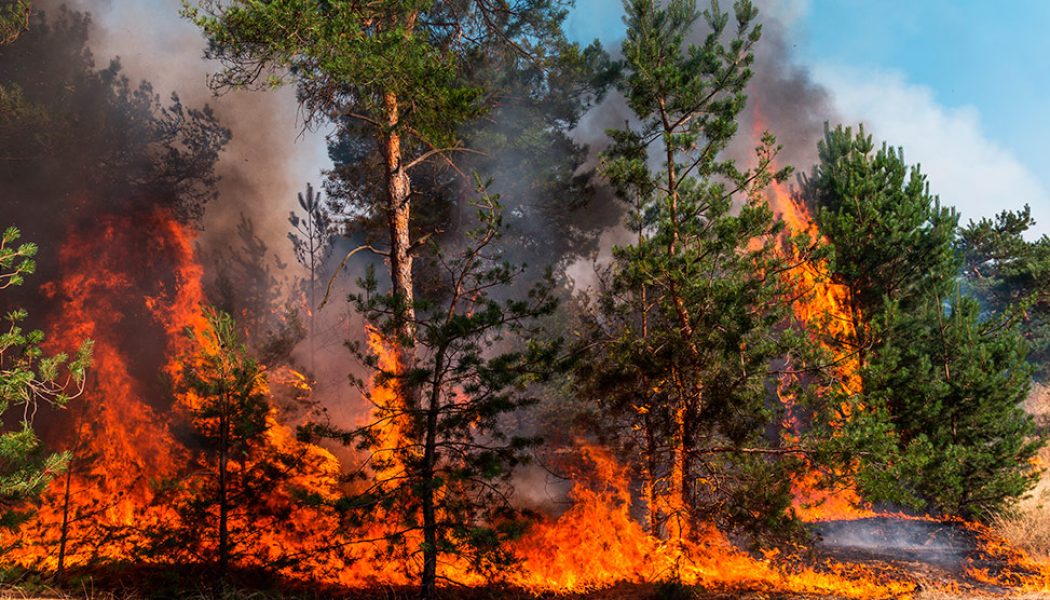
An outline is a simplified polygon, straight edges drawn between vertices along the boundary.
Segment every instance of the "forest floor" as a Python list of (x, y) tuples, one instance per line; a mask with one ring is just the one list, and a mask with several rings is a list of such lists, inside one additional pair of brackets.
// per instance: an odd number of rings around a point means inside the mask
[[(973, 549), (965, 534), (949, 526), (934, 527), (921, 521), (898, 522), (892, 519), (874, 519), (818, 525), (818, 532), (824, 540), (817, 553), (840, 562), (865, 564), (877, 571), (900, 573), (910, 580), (922, 582), (912, 600), (1050, 600), (1050, 593), (1021, 593), (981, 584), (967, 577), (963, 564)], [(835, 595), (805, 595), (760, 591), (714, 591), (667, 584), (625, 584), (601, 590), (570, 594), (536, 593), (520, 589), (488, 588), (459, 590), (445, 589), (443, 596), (446, 600), (837, 600)], [(7, 585), (0, 584), (0, 599), (25, 600), (141, 600), (165, 598), (176, 600), (205, 600), (215, 595), (186, 589), (173, 593), (169, 587), (164, 593), (143, 584), (126, 586), (120, 580), (103, 583), (97, 588), (89, 582), (57, 590), (40, 583), (46, 579), (35, 579), (36, 585), (5, 578)], [(1041, 561), (1050, 562), (1050, 469), (1046, 469), (1032, 492), (1014, 511), (992, 523), (993, 530), (1013, 545)], [(257, 590), (227, 593), (222, 600), (415, 600), (419, 593), (413, 589), (387, 587), (368, 590), (285, 594)], [(1050, 435), (1050, 385), (1036, 385), (1025, 406), (1043, 432)], [(1050, 448), (1048, 444), (1039, 457), (1043, 467), (1050, 467)], [(185, 578), (180, 578), (182, 586), (188, 585)]]
[[(561, 595), (546, 594), (536, 595), (526, 592), (490, 591), (478, 590), (463, 594), (450, 592), (443, 597), (447, 600), (839, 600), (837, 596), (787, 594), (771, 592), (709, 592), (701, 590), (682, 590), (670, 593), (656, 585), (648, 584), (630, 584), (588, 593)], [(1050, 594), (1038, 593), (995, 593), (975, 591), (924, 591), (913, 596), (913, 600), (1050, 600)], [(158, 597), (147, 593), (135, 592), (101, 593), (29, 595), (24, 593), (10, 590), (0, 593), (1, 599), (34, 600), (144, 600)], [(418, 594), (409, 591), (375, 590), (346, 598), (349, 600), (416, 600)], [(277, 600), (283, 598), (290, 600), (302, 600), (302, 596), (283, 596), (259, 593), (246, 593), (228, 596), (226, 600)], [(180, 600), (203, 600), (209, 597), (190, 595)], [(317, 596), (307, 600), (318, 600), (331, 597)]]

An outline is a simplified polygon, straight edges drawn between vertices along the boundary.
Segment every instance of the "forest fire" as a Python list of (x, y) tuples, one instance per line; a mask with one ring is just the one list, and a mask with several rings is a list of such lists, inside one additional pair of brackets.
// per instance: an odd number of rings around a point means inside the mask
[[(166, 493), (162, 482), (184, 475), (188, 468), (207, 468), (178, 436), (180, 412), (201, 402), (190, 393), (167, 400), (147, 378), (136, 374), (135, 351), (143, 343), (160, 344), (158, 358), (169, 382), (184, 376), (177, 356), (187, 353), (195, 335), (206, 334), (210, 326), (203, 311), (202, 269), (193, 259), (192, 238), (184, 226), (157, 210), (130, 227), (124, 217), (105, 218), (90, 234), (72, 235), (60, 253), (63, 277), (46, 288), (60, 305), (62, 318), (49, 326), (56, 346), (87, 336), (97, 341), (94, 372), (84, 399), (67, 412), (71, 422), (58, 435), (73, 457), (67, 475), (52, 482), (37, 517), (22, 530), (13, 558), (27, 567), (49, 570), (82, 568), (104, 560), (143, 561), (158, 530), (177, 529), (181, 514), (159, 498)], [(607, 452), (582, 442), (579, 447), (582, 478), (574, 483), (571, 508), (557, 519), (538, 525), (513, 547), (522, 563), (502, 579), (529, 590), (564, 592), (597, 589), (620, 582), (647, 583), (675, 576), (685, 582), (714, 588), (794, 591), (801, 593), (836, 593), (852, 598), (901, 597), (914, 587), (906, 582), (878, 578), (863, 569), (830, 564), (818, 569), (750, 557), (709, 527), (698, 540), (679, 545), (652, 536), (632, 516), (628, 477)], [(262, 530), (238, 550), (243, 565), (280, 563), (290, 552), (304, 558), (295, 565), (298, 576), (350, 586), (405, 585), (411, 581), (412, 557), (392, 558), (384, 541), (361, 542), (345, 549), (325, 536), (339, 526), (330, 512), (293, 506), (280, 488), (262, 500), (265, 512), (239, 515), (237, 529)], [(305, 456), (307, 464), (293, 482), (295, 488), (333, 499), (338, 492), (339, 465), (325, 450), (296, 441), (293, 432), (271, 411), (269, 443), (283, 452)], [(442, 568), (442, 576), (464, 584), (481, 585), (488, 581), (470, 572), (468, 565), (451, 562)], [(373, 387), (371, 401), (381, 412), (396, 409), (398, 396), (388, 384)], [(369, 339), (383, 369), (394, 371), (399, 367), (374, 330)], [(141, 243), (149, 246), (149, 263), (134, 265), (122, 259)], [(131, 332), (151, 327), (155, 336), (130, 335), (121, 327), (133, 314), (139, 317)], [(277, 513), (289, 519), (275, 534), (265, 534), (267, 520)], [(392, 532), (381, 529), (357, 534), (362, 539), (383, 539)], [(373, 457), (387, 472), (399, 469), (396, 459)], [(394, 418), (382, 435), (401, 436)], [(144, 272), (162, 283), (143, 289)], [(215, 549), (201, 546), (191, 551), (202, 559)], [(288, 373), (292, 385), (302, 385), (303, 377)], [(406, 548), (418, 544), (409, 533)]]
[[(53, 434), (73, 455), (68, 473), (51, 484), (37, 517), (22, 530), (13, 558), (24, 566), (47, 570), (79, 569), (101, 561), (173, 560), (176, 555), (157, 558), (156, 532), (178, 528), (182, 516), (170, 500), (188, 490), (166, 489), (163, 482), (209, 466), (179, 434), (202, 401), (191, 392), (165, 397), (161, 383), (177, 385), (187, 367), (177, 357), (196, 352), (213, 352), (201, 268), (195, 259), (188, 228), (159, 210), (140, 217), (133, 228), (126, 217), (106, 217), (93, 229), (71, 235), (59, 253), (63, 277), (44, 286), (62, 315), (49, 326), (56, 347), (87, 336), (96, 341), (95, 367), (86, 396), (68, 411), (69, 424)], [(712, 525), (703, 525), (687, 540), (666, 540), (646, 531), (632, 513), (631, 481), (626, 471), (609, 452), (580, 439), (570, 507), (562, 516), (537, 524), (511, 547), (521, 563), (496, 579), (535, 592), (576, 592), (599, 589), (622, 583), (647, 583), (671, 579), (711, 589), (829, 595), (847, 598), (903, 598), (912, 595), (917, 583), (899, 571), (829, 560), (814, 567), (804, 556), (754, 555), (742, 551)], [(392, 523), (356, 532), (351, 543), (333, 543), (329, 534), (341, 528), (337, 514), (325, 507), (339, 498), (343, 466), (323, 448), (296, 440), (291, 428), (279, 422), (279, 410), (270, 408), (266, 446), (299, 459), (296, 475), (258, 500), (257, 513), (233, 514), (233, 528), (244, 533), (238, 555), (241, 566), (282, 564), (291, 554), (297, 558), (289, 576), (354, 587), (410, 584), (417, 565), (412, 549), (422, 543), (418, 532), (396, 533)], [(980, 558), (971, 559), (966, 574), (979, 583), (1024, 590), (1047, 590), (1047, 570), (974, 524), (960, 523), (975, 532)], [(849, 489), (827, 492), (816, 474), (795, 484), (797, 514), (808, 522), (860, 520), (876, 515)], [(841, 290), (807, 266), (800, 268), (799, 283), (815, 290), (795, 308), (800, 319), (817, 319), (829, 312), (848, 327)], [(398, 448), (403, 407), (393, 383), (376, 381), (369, 396), (372, 409), (383, 422), (379, 447)], [(777, 186), (769, 201), (799, 231), (815, 233), (806, 211)], [(484, 585), (495, 580), (473, 572), (467, 562), (453, 560), (441, 565), (440, 577), (466, 585)], [(368, 329), (369, 344), (382, 372), (400, 373), (395, 355), (376, 330)], [(396, 455), (372, 454), (369, 468), (397, 479), (404, 469)], [(285, 368), (272, 376), (302, 393), (310, 393), (307, 375)], [(165, 382), (150, 381), (139, 361), (145, 357), (161, 367)], [(203, 560), (216, 549), (206, 544), (180, 559)], [(296, 504), (292, 489), (318, 497), (313, 507)], [(855, 385), (850, 360), (842, 360), (842, 385)], [(141, 265), (124, 260), (137, 247), (148, 247)], [(396, 535), (407, 552), (392, 552), (387, 540)], [(193, 350), (193, 339), (206, 340), (200, 350)], [(271, 533), (270, 519), (284, 522)], [(243, 472), (254, 468), (250, 461), (239, 466)], [(260, 381), (259, 393), (271, 393)]]
[[(1050, 591), (1047, 566), (1008, 544), (986, 526), (954, 517), (913, 516), (900, 513), (878, 513), (863, 501), (849, 481), (840, 478), (836, 489), (828, 489), (828, 481), (814, 470), (793, 485), (794, 509), (802, 521), (828, 526), (852, 539), (866, 538), (859, 546), (886, 559), (908, 560), (909, 552), (903, 548), (909, 539), (920, 549), (919, 560), (937, 562), (945, 555), (939, 548), (932, 532), (940, 530), (967, 532), (973, 536), (947, 556), (952, 573), (995, 588), (1039, 592)], [(833, 282), (822, 263), (801, 259), (796, 249), (794, 258), (800, 263), (792, 274), (801, 293), (794, 306), (797, 317), (826, 340), (850, 340), (859, 320), (854, 317), (846, 288)], [(820, 233), (806, 206), (795, 198), (785, 184), (773, 182), (767, 194), (770, 207), (785, 221), (788, 235), (802, 233), (816, 242), (820, 240)], [(839, 384), (848, 394), (860, 391), (857, 355), (839, 349), (833, 352)], [(887, 523), (887, 537), (878, 542), (863, 531), (871, 521)], [(900, 523), (920, 523), (933, 527), (917, 535), (905, 532)], [(927, 582), (926, 585), (953, 591), (959, 589), (956, 581)], [(847, 407), (843, 407), (842, 420), (851, 417)], [(756, 132), (763, 124), (760, 117), (755, 120)], [(836, 350), (836, 346), (828, 344), (829, 349)]]
[[(156, 212), (132, 228), (124, 218), (113, 217), (101, 219), (98, 227), (72, 235), (59, 254), (64, 277), (47, 285), (46, 292), (61, 304), (61, 317), (50, 325), (52, 340), (57, 346), (86, 337), (95, 340), (94, 370), (85, 399), (69, 409), (70, 422), (65, 424), (60, 445), (71, 450), (71, 464), (65, 476), (52, 483), (47, 499), (34, 522), (24, 529), (17, 559), (25, 564), (41, 563), (49, 568), (85, 563), (97, 558), (131, 557), (141, 538), (125, 534), (126, 527), (153, 522), (159, 515), (142, 513), (152, 500), (151, 479), (172, 476), (180, 463), (177, 447), (166, 427), (163, 405), (150, 403), (158, 392), (157, 382), (133, 375), (131, 361), (158, 350), (162, 356), (175, 351), (183, 327), (200, 325), (200, 268), (193, 262), (192, 249), (180, 225)], [(165, 279), (143, 291), (142, 282), (167, 271)], [(141, 268), (129, 269), (128, 256), (137, 254), (144, 263)], [(133, 353), (128, 341), (136, 334), (145, 343)]]
[[(146, 597), (403, 597), (613, 597), (926, 599), (928, 594), (1050, 593), (1050, 553), (1001, 522), (1037, 487), (1047, 424), (1024, 412), (1034, 380), (1050, 375), (1029, 352), (1050, 337), (1044, 276), (1050, 269), (1047, 241), (1027, 243), (1028, 209), (962, 227), (917, 166), (861, 129), (825, 126), (823, 89), (773, 55), (789, 50), (774, 20), (774, 53), (755, 53), (764, 28), (756, 6), (741, 0), (728, 12), (687, 1), (625, 2), (621, 53), (579, 45), (566, 35), (560, 3), (458, 1), (355, 3), (186, 1), (174, 22), (191, 32), (208, 60), (154, 84), (197, 87), (164, 101), (148, 81), (135, 88), (118, 60), (101, 69), (92, 57), (120, 44), (91, 38), (115, 26), (43, 0), (19, 1), (0, 13), (0, 187), (11, 223), (0, 222), (0, 414), (0, 548), (0, 586), (45, 582), (65, 594), (84, 584)], [(290, 116), (297, 102), (303, 137), (324, 130), (331, 164), (322, 187), (307, 182), (278, 134), (236, 137)], [(297, 89), (273, 104), (220, 93), (210, 109), (202, 93), (286, 85)], [(810, 169), (793, 190), (779, 161)]]
[(555, 521), (537, 526), (517, 547), (523, 558), (521, 577), (512, 580), (524, 587), (537, 590), (576, 591), (605, 588), (620, 582), (638, 583), (674, 580), (711, 589), (829, 595), (846, 598), (907, 598), (915, 589), (914, 583), (860, 567), (829, 562), (819, 569), (777, 560), (775, 553), (760, 559), (753, 557), (735, 547), (714, 527), (706, 526), (697, 539), (682, 544), (661, 539), (646, 532), (630, 512), (632, 501), (627, 474), (606, 451), (582, 444), (580, 450), (594, 476), (576, 481), (572, 494), (573, 506)]
[[(51, 570), (83, 567), (102, 560), (137, 561), (157, 543), (156, 533), (175, 528), (180, 517), (169, 502), (161, 502), (166, 480), (175, 480), (193, 468), (197, 451), (178, 438), (180, 413), (200, 402), (189, 393), (172, 399), (163, 389), (182, 376), (178, 357), (192, 350), (191, 332), (198, 337), (211, 328), (204, 314), (205, 298), (201, 281), (203, 270), (195, 260), (190, 230), (159, 209), (140, 217), (116, 216), (100, 219), (98, 226), (71, 236), (59, 253), (63, 277), (45, 288), (59, 306), (60, 319), (50, 325), (52, 343), (59, 347), (73, 339), (95, 339), (94, 370), (84, 397), (67, 411), (68, 423), (54, 433), (57, 447), (67, 448), (71, 456), (68, 471), (50, 485), (41, 509), (22, 531), (13, 559), (26, 566)], [(324, 544), (320, 528), (334, 525), (308, 509), (293, 509), (285, 490), (273, 490), (265, 501), (271, 511), (288, 517), (294, 525), (280, 536), (262, 535), (253, 540), (255, 547), (242, 549), (248, 563), (268, 564), (286, 553)], [(339, 465), (325, 450), (296, 442), (293, 430), (276, 422), (277, 413), (270, 411), (269, 443), (281, 452), (298, 456), (304, 463), (293, 484), (311, 493), (329, 497), (336, 493)], [(247, 514), (234, 517), (246, 521), (241, 527), (261, 528), (273, 514)], [(197, 561), (208, 555), (208, 548), (197, 548)], [(162, 380), (152, 369), (159, 367), (166, 376)], [(136, 254), (141, 262), (126, 260)]]

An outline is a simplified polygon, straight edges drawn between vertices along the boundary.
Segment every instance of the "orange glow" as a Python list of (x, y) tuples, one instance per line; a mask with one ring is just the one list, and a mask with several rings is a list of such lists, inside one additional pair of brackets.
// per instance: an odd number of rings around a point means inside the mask
[(620, 582), (644, 583), (676, 578), (685, 584), (702, 585), (707, 589), (769, 591), (806, 594), (832, 594), (845, 598), (909, 598), (915, 589), (914, 583), (856, 566), (827, 563), (820, 568), (804, 567), (780, 560), (775, 554), (757, 559), (734, 547), (722, 534), (710, 526), (695, 532), (691, 540), (668, 542), (648, 534), (631, 514), (631, 497), (627, 473), (605, 450), (581, 443), (580, 454), (590, 465), (590, 476), (577, 479), (571, 494), (573, 506), (556, 520), (536, 526), (514, 549), (523, 557), (522, 569), (510, 582), (535, 590), (583, 591), (607, 587)]
[[(20, 546), (7, 555), (17, 564), (46, 571), (57, 568), (62, 537), (67, 568), (102, 560), (140, 563), (163, 559), (144, 551), (147, 530), (176, 526), (180, 515), (158, 500), (157, 481), (183, 478), (205, 464), (198, 451), (179, 440), (176, 425), (199, 400), (191, 395), (172, 396), (155, 372), (143, 373), (139, 355), (158, 345), (164, 378), (171, 383), (183, 376), (178, 358), (195, 350), (185, 331), (207, 332), (201, 267), (194, 258), (192, 233), (164, 212), (158, 211), (132, 222), (129, 217), (107, 217), (90, 231), (71, 234), (59, 251), (60, 278), (45, 288), (57, 307), (49, 328), (51, 349), (71, 347), (83, 338), (95, 339), (95, 360), (86, 394), (65, 413), (71, 424), (53, 436), (74, 454), (72, 470), (52, 483), (35, 518), (18, 533)], [(438, 568), (441, 579), (479, 587), (499, 580), (540, 594), (594, 590), (622, 582), (643, 583), (674, 579), (715, 590), (823, 594), (846, 598), (910, 598), (917, 585), (899, 573), (831, 562), (815, 565), (773, 552), (758, 557), (741, 550), (713, 526), (700, 524), (680, 539), (666, 540), (646, 532), (637, 515), (627, 470), (602, 448), (579, 441), (575, 449), (571, 506), (562, 515), (538, 523), (509, 548), (522, 562), (506, 573), (485, 576), (472, 572), (465, 560), (444, 557)], [(295, 567), (277, 567), (288, 577), (356, 587), (412, 585), (420, 569), (421, 532), (407, 531), (392, 544), (386, 540), (404, 525), (403, 508), (374, 507), (369, 525), (349, 529), (331, 506), (348, 488), (399, 477), (405, 468), (397, 451), (409, 433), (396, 384), (376, 378), (367, 398), (373, 408), (361, 421), (382, 423), (364, 483), (343, 481), (347, 468), (324, 448), (297, 440), (293, 428), (276, 408), (270, 411), (266, 448), (299, 457), (301, 464), (288, 489), (271, 490), (263, 500), (267, 515), (234, 515), (233, 528), (257, 529), (238, 561), (240, 566), (273, 566), (281, 557), (296, 556)], [(795, 483), (796, 509), (807, 521), (870, 516), (851, 490), (827, 493), (815, 475)], [(1013, 568), (993, 573), (977, 563), (970, 568), (972, 577), (1022, 589), (1047, 590), (1048, 572), (982, 531), (982, 552), (1008, 561)], [(816, 291), (795, 310), (804, 320), (829, 311), (842, 315), (842, 291), (805, 266), (799, 268), (799, 280)], [(399, 374), (397, 354), (375, 329), (368, 329), (368, 341), (382, 372)], [(769, 201), (802, 231), (815, 233), (807, 214), (777, 188)], [(310, 395), (310, 378), (283, 366), (268, 373), (269, 383)], [(318, 501), (307, 506), (297, 502), (290, 489), (305, 492)], [(856, 376), (845, 366), (842, 380), (849, 386)], [(126, 259), (141, 255), (142, 264)]]
[[(157, 373), (142, 374), (136, 358), (160, 346), (165, 379), (176, 382), (182, 375), (178, 357), (193, 349), (186, 329), (203, 332), (210, 326), (203, 313), (202, 267), (195, 262), (191, 231), (160, 210), (139, 218), (110, 216), (102, 218), (94, 229), (70, 235), (59, 251), (61, 278), (45, 286), (45, 292), (59, 303), (58, 316), (49, 326), (49, 344), (56, 349), (69, 347), (86, 338), (95, 340), (94, 361), (85, 395), (67, 410), (70, 426), (60, 447), (73, 453), (70, 471), (52, 482), (35, 517), (19, 531), (20, 545), (8, 556), (19, 565), (46, 570), (56, 569), (62, 552), (67, 569), (100, 560), (143, 562), (161, 559), (146, 552), (149, 530), (174, 526), (178, 517), (167, 503), (158, 502), (157, 482), (185, 477), (194, 467), (196, 452), (182, 444), (172, 433), (181, 406), (191, 407), (198, 401), (190, 395), (167, 399), (168, 388)], [(255, 546), (243, 552), (262, 565), (285, 553), (330, 546), (328, 535), (339, 523), (324, 510), (298, 507), (286, 493), (275, 492), (266, 503), (289, 518), (286, 525), (252, 539)], [(328, 451), (296, 441), (293, 429), (279, 423), (274, 409), (267, 442), (278, 451), (297, 454), (304, 465), (292, 484), (321, 498), (335, 499), (341, 466)], [(310, 552), (314, 562), (306, 561), (318, 573), (343, 570), (330, 552)]]
[[(818, 393), (837, 392), (851, 397), (861, 391), (858, 356), (849, 350), (847, 344), (856, 337), (855, 332), (861, 321), (851, 305), (849, 288), (831, 281), (826, 262), (806, 256), (806, 247), (825, 242), (805, 204), (793, 196), (787, 184), (774, 181), (766, 191), (766, 199), (775, 216), (784, 222), (786, 236), (802, 236), (803, 249), (785, 244), (781, 247), (789, 254), (786, 258), (795, 266), (786, 274), (794, 291), (793, 311), (796, 317), (831, 357), (829, 372), (837, 390), (818, 390)], [(829, 490), (827, 478), (814, 468), (793, 482), (793, 508), (798, 517), (807, 522), (863, 518), (875, 515), (847, 479), (836, 473), (831, 479), (837, 483)], [(792, 412), (793, 398), (781, 392), (781, 400), (788, 409), (785, 431), (796, 433), (798, 426)], [(751, 137), (756, 141), (762, 138), (765, 127), (761, 112), (756, 105)], [(833, 427), (849, 419), (851, 407), (844, 402), (838, 409), (837, 421), (830, 423)]]
[(1050, 566), (1033, 558), (1025, 552), (1013, 546), (987, 527), (976, 523), (959, 522), (977, 536), (978, 546), (978, 559), (971, 558), (966, 571), (968, 575), (977, 581), (998, 587), (1012, 589), (1030, 593), (1050, 593)]

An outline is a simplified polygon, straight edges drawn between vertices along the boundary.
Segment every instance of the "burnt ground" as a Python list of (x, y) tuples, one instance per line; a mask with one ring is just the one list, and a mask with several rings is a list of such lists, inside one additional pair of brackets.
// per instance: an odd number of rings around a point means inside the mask
[(918, 519), (914, 520), (890, 517), (873, 517), (864, 519), (818, 523), (814, 527), (818, 540), (815, 546), (817, 555), (840, 562), (859, 564), (900, 573), (910, 579), (920, 582), (919, 590), (957, 588), (959, 595), (950, 597), (999, 597), (1011, 595), (1014, 591), (1007, 588), (977, 581), (968, 574), (968, 568), (977, 568), (1005, 577), (1019, 572), (1002, 557), (991, 556), (984, 552), (977, 532), (958, 523)]
[(814, 530), (818, 538), (816, 549), (823, 555), (843, 561), (878, 562), (898, 562), (915, 565), (919, 564), (959, 575), (964, 573), (968, 560), (978, 552), (978, 541), (976, 533), (952, 523), (924, 520), (910, 520), (885, 517), (875, 517), (855, 520), (822, 522), (814, 525)]

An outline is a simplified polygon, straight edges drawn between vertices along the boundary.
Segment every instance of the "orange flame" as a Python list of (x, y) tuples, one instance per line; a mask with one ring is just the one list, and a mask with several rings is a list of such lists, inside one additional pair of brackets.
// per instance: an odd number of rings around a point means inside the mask
[[(830, 280), (826, 262), (813, 260), (796, 247), (790, 247), (788, 259), (797, 266), (786, 274), (796, 292), (793, 310), (797, 319), (804, 324), (833, 359), (834, 378), (845, 395), (851, 396), (861, 392), (858, 356), (833, 340), (852, 340), (859, 320), (849, 300), (849, 289)], [(809, 522), (864, 518), (875, 514), (861, 498), (852, 485), (838, 474), (833, 474), (838, 485), (828, 490), (827, 477), (812, 467), (808, 473), (793, 482), (793, 508), (801, 520)], [(799, 236), (813, 244), (824, 241), (806, 205), (794, 197), (786, 184), (774, 181), (766, 191), (766, 199), (772, 211), (786, 226), (785, 235)], [(760, 110), (756, 105), (752, 125), (753, 140), (760, 140), (766, 127)], [(792, 411), (793, 398), (781, 392), (781, 399), (788, 409), (786, 431), (795, 431), (797, 427)], [(851, 407), (845, 403), (838, 409), (840, 422), (849, 419)]]
[(514, 548), (523, 558), (522, 570), (511, 579), (511, 583), (535, 590), (582, 591), (606, 587), (622, 582), (641, 583), (676, 579), (688, 585), (701, 585), (708, 589), (770, 591), (806, 594), (833, 594), (846, 598), (908, 598), (915, 589), (915, 584), (857, 567), (828, 563), (821, 569), (778, 563), (776, 554), (757, 559), (734, 547), (720, 532), (709, 526), (698, 532), (694, 540), (667, 542), (647, 533), (631, 514), (631, 497), (627, 472), (606, 451), (582, 443), (581, 454), (593, 467), (593, 481), (577, 480), (571, 494), (573, 506), (557, 520), (537, 526)]
[[(149, 529), (170, 527), (178, 517), (168, 505), (157, 502), (156, 482), (183, 477), (194, 460), (194, 451), (182, 445), (170, 431), (179, 405), (192, 406), (197, 400), (188, 396), (175, 398), (174, 405), (165, 407), (165, 386), (155, 384), (156, 374), (141, 375), (138, 358), (160, 348), (165, 376), (174, 382), (182, 375), (178, 359), (193, 342), (183, 333), (188, 329), (203, 333), (209, 326), (203, 312), (202, 267), (195, 261), (190, 231), (162, 210), (135, 219), (129, 216), (103, 216), (93, 230), (72, 233), (58, 252), (62, 278), (45, 286), (45, 292), (60, 304), (59, 316), (50, 325), (49, 343), (60, 349), (87, 337), (95, 340), (94, 363), (85, 395), (68, 411), (72, 422), (65, 441), (73, 457), (68, 472), (52, 482), (34, 519), (20, 530), (17, 546), (10, 556), (16, 564), (44, 570), (56, 569), (61, 555), (66, 567), (86, 565), (98, 560), (149, 561), (155, 557), (141, 555)], [(327, 512), (296, 507), (287, 495), (276, 494), (267, 502), (284, 507), (290, 523), (277, 533), (260, 536), (247, 554), (258, 557), (260, 563), (292, 550), (329, 545), (327, 534), (339, 525)], [(340, 465), (327, 450), (299, 443), (290, 428), (277, 422), (277, 411), (271, 411), (268, 441), (276, 449), (301, 455), (304, 466), (293, 485), (331, 500), (338, 491)], [(341, 570), (343, 565), (329, 555), (311, 564), (317, 571)]]

